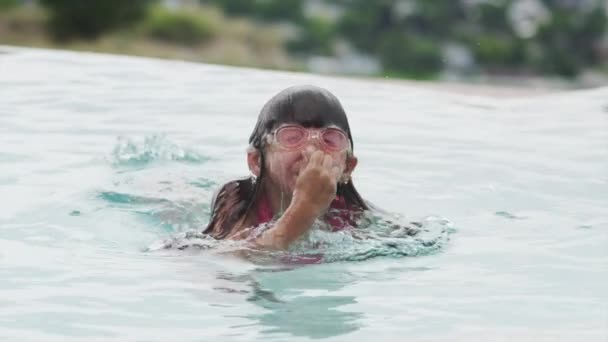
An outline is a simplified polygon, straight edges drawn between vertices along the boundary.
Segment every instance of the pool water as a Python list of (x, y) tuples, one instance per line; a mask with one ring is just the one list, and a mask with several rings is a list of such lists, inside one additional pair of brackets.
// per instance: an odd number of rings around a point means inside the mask
[[(247, 341), (254, 340), (403, 341), (489, 340), (552, 341), (607, 341), (608, 330), (608, 88), (534, 96), (506, 97), (466, 95), (402, 83), (330, 77), (128, 57), (1, 47), (0, 52), (0, 341)], [(328, 89), (339, 97), (348, 113), (359, 163), (353, 178), (361, 194), (396, 220), (424, 222), (424, 233), (418, 237), (384, 236), (358, 243), (344, 235), (324, 233), (311, 237), (325, 242), (327, 259), (321, 264), (301, 265), (244, 260), (231, 255), (230, 246), (194, 236), (206, 248), (161, 249), (166, 241), (191, 241), (184, 236), (201, 229), (208, 220), (211, 196), (224, 181), (248, 175), (245, 159), (246, 142), (262, 105), (277, 92), (294, 84), (314, 84)]]

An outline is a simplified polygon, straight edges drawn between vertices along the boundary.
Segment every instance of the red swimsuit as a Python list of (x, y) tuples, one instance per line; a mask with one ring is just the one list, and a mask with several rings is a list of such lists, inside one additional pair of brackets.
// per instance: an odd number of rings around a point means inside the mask
[[(330, 206), (330, 209), (324, 218), (326, 222), (330, 224), (334, 232), (346, 229), (355, 226), (355, 224), (349, 207), (343, 197), (336, 197)], [(320, 253), (316, 254), (309, 254), (293, 256), (286, 256), (280, 259), (284, 262), (290, 264), (313, 264), (322, 262), (323, 254)], [(257, 225), (269, 222), (273, 219), (274, 215), (271, 208), (269, 200), (264, 195), (261, 199), (257, 208)]]
[[(355, 224), (352, 217), (349, 207), (343, 197), (338, 196), (331, 203), (329, 212), (325, 216), (326, 222), (330, 224), (332, 228), (332, 231), (339, 231), (349, 227), (354, 227)], [(271, 221), (274, 216), (269, 201), (265, 195), (260, 200), (257, 210), (257, 225), (259, 225)]]

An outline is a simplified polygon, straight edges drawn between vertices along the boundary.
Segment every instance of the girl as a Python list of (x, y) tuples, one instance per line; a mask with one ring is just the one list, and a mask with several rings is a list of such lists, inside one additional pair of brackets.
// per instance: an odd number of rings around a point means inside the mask
[[(357, 165), (357, 159), (353, 153), (353, 141), (346, 114), (337, 98), (327, 90), (312, 86), (295, 86), (282, 91), (269, 100), (262, 109), (250, 138), (247, 154), (247, 162), (252, 175), (248, 178), (229, 182), (221, 187), (213, 202), (211, 219), (204, 232), (218, 239), (250, 239), (259, 246), (272, 249), (284, 249), (310, 229), (316, 220), (324, 221), (331, 231), (357, 228), (357, 218), (371, 206), (360, 197), (350, 176)], [(267, 223), (268, 228), (260, 234), (255, 228)]]

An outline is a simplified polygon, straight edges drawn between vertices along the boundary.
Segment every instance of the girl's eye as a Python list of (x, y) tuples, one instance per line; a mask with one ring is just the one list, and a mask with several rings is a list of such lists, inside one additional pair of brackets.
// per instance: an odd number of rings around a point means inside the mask
[(296, 128), (284, 128), (279, 131), (277, 135), (277, 140), (278, 138), (279, 143), (287, 145), (295, 145), (301, 142), (305, 135), (304, 131), (300, 129)]
[(345, 147), (347, 143), (347, 139), (344, 134), (337, 130), (328, 130), (324, 132), (322, 137), (325, 144), (332, 148), (336, 149), (340, 149), (345, 148)]

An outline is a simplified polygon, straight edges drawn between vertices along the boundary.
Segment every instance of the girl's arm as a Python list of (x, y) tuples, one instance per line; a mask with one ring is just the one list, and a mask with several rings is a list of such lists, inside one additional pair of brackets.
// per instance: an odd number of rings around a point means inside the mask
[(337, 182), (340, 171), (338, 167), (332, 166), (332, 158), (321, 151), (316, 151), (312, 155), (307, 165), (301, 172), (296, 182), (291, 203), (285, 212), (272, 228), (263, 233), (256, 241), (259, 246), (272, 249), (284, 249), (310, 229), (313, 223), (330, 205), (336, 195)]

